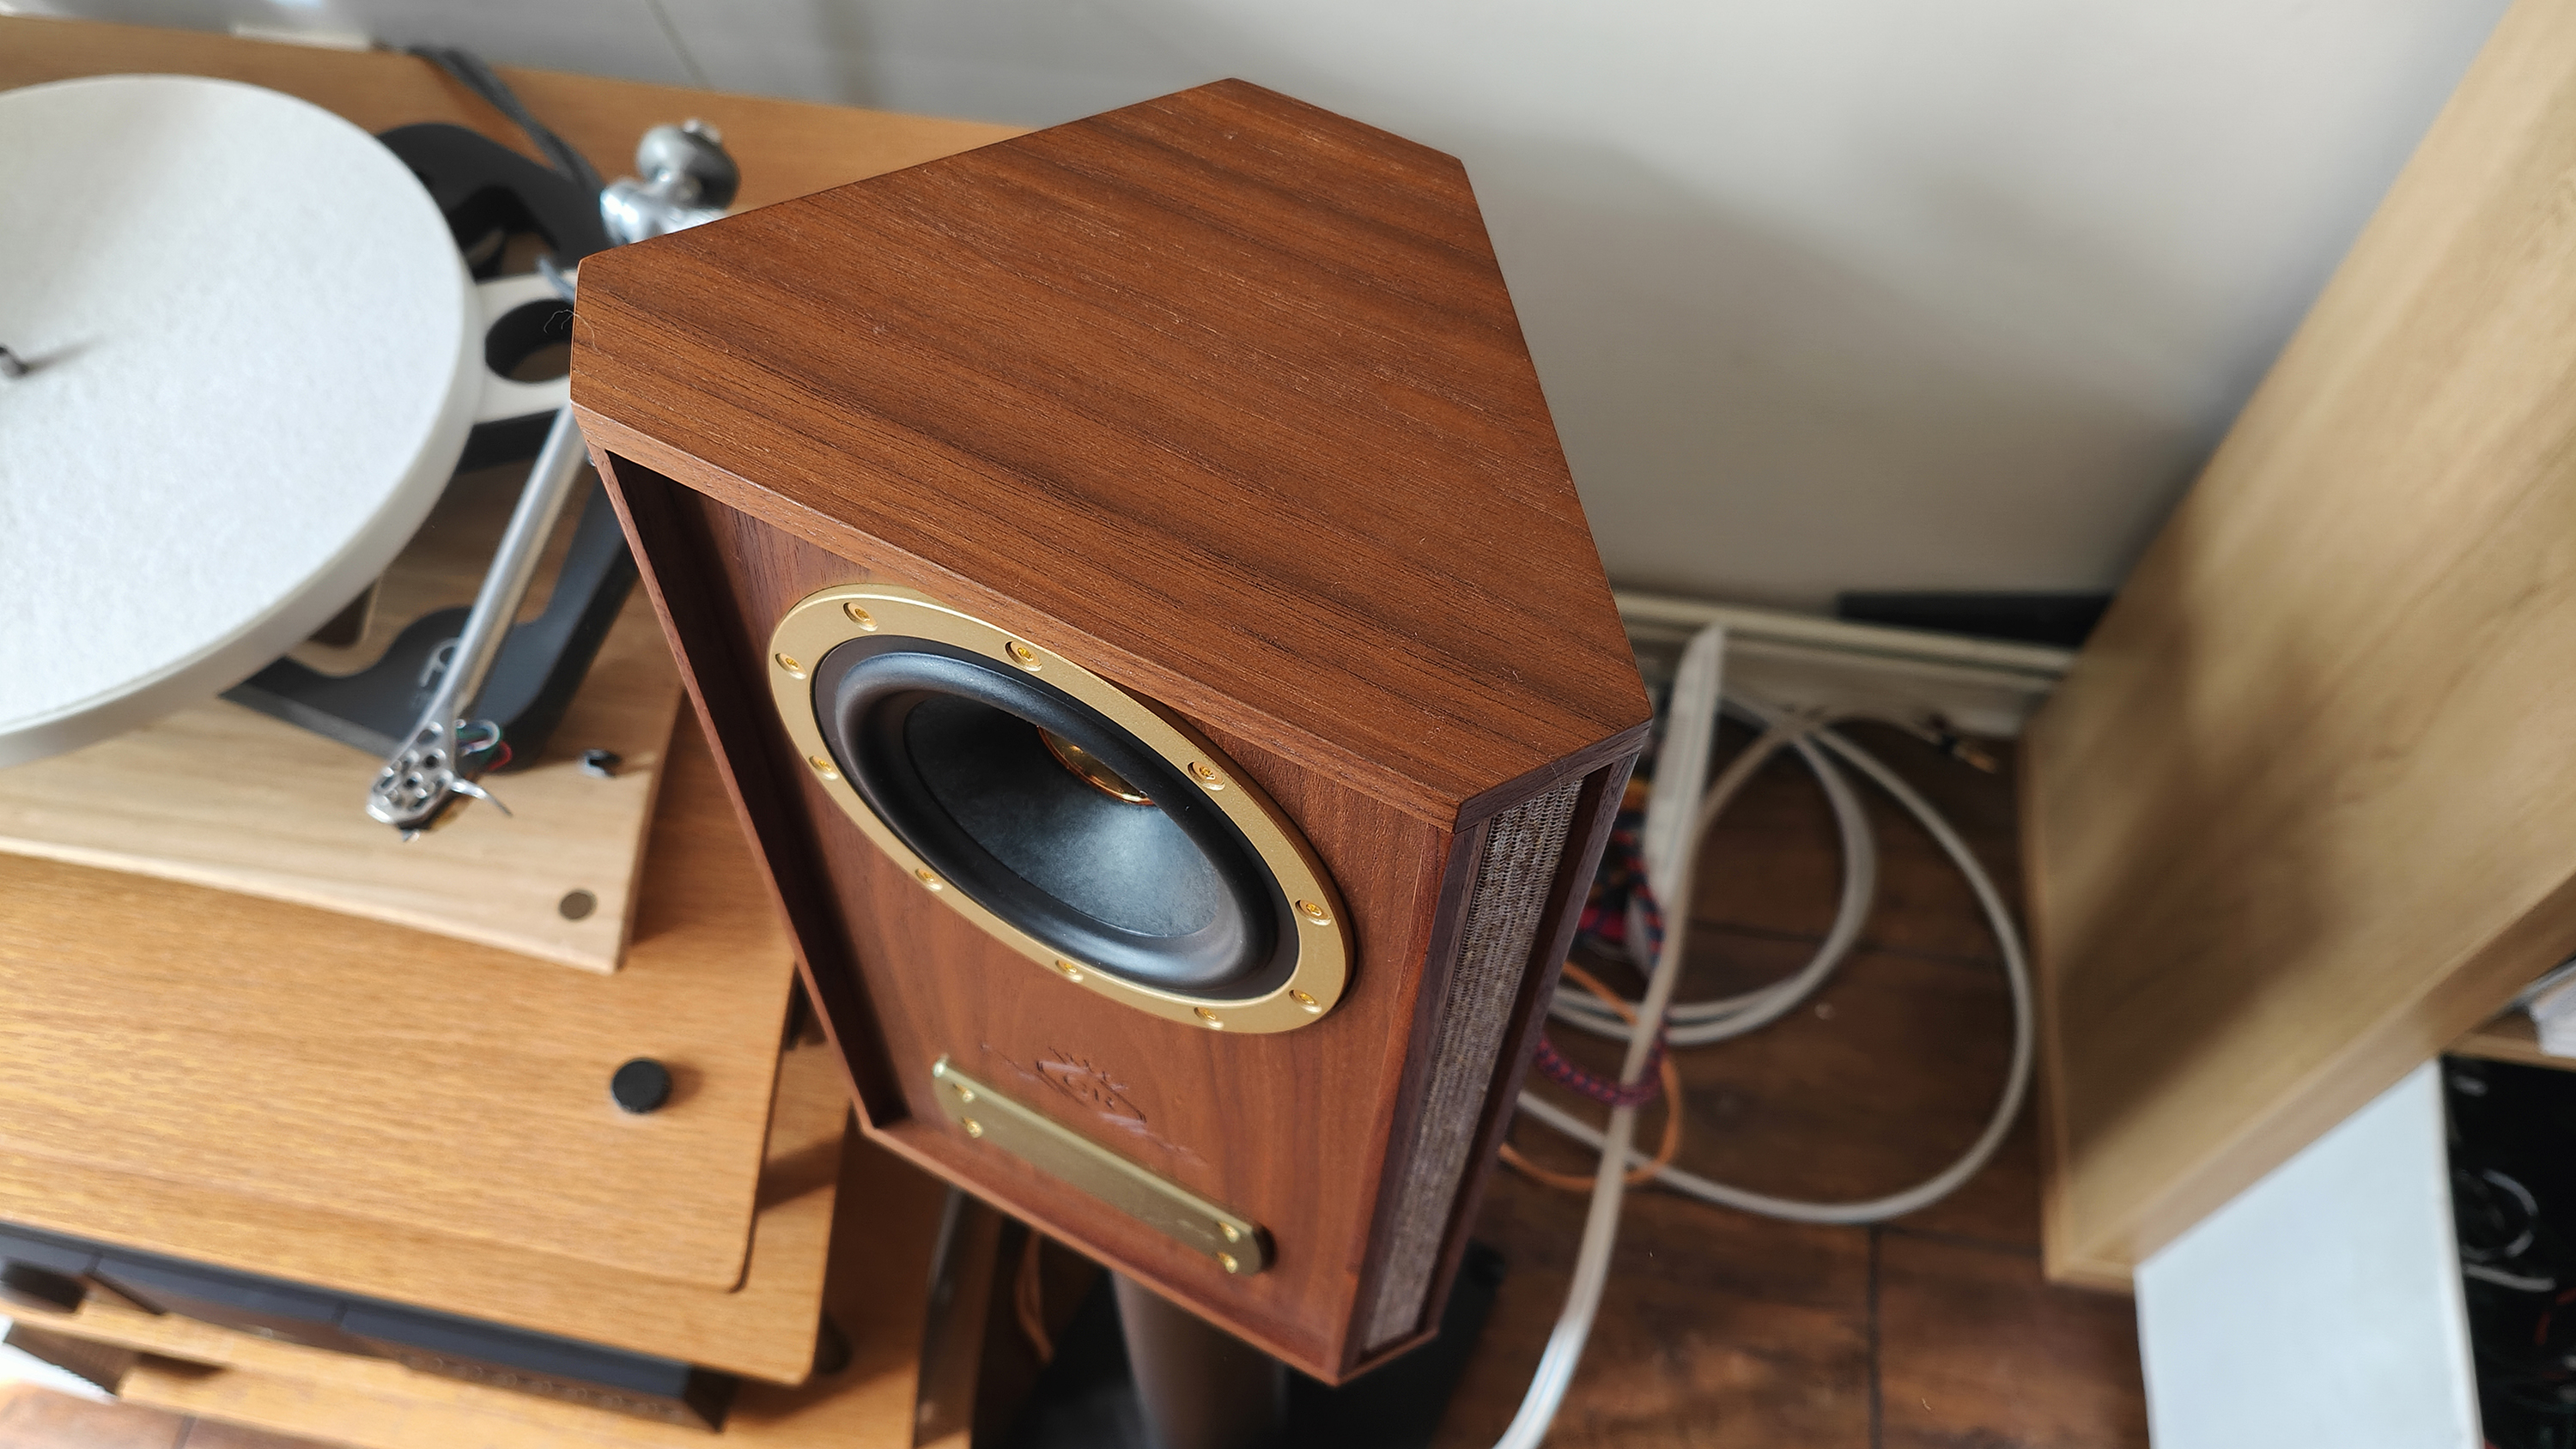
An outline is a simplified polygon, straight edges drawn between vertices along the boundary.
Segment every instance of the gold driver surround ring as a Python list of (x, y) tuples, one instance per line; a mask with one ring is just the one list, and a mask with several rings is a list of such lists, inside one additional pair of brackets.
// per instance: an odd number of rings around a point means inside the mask
[[(1327, 1016), (1346, 988), (1353, 950), (1342, 902), (1319, 858), (1285, 814), (1215, 747), (1185, 723), (1043, 646), (898, 584), (839, 585), (810, 594), (788, 610), (772, 633), (768, 674), (775, 708), (800, 754), (823, 763), (833, 759), (814, 707), (809, 661), (819, 662), (841, 644), (858, 638), (917, 637), (978, 655), (1022, 673), (1035, 674), (1111, 721), (1193, 780), (1221, 779), (1203, 794), (1248, 841), (1286, 900), (1319, 904), (1324, 916), (1293, 908), (1284, 927), (1293, 932), (1296, 957), (1287, 977), (1263, 996), (1241, 999), (1202, 997), (1141, 984), (1066, 955), (989, 910), (962, 889), (933, 890), (932, 897), (1045, 970), (1047, 976), (1206, 1033), (1213, 1013), (1227, 1034), (1259, 1034), (1303, 1028)], [(907, 874), (936, 879), (936, 874), (871, 807), (843, 772), (815, 769), (807, 777)], [(775, 661), (782, 657), (801, 662), (794, 674)]]

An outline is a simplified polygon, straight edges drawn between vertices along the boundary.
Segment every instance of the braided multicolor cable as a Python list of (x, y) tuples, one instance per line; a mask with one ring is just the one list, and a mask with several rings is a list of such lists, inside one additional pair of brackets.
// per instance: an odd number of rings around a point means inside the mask
[[(1632, 778), (1605, 848), (1603, 860), (1580, 917), (1576, 934), (1601, 948), (1624, 954), (1631, 912), (1643, 927), (1645, 955), (1650, 960), (1661, 952), (1665, 926), (1662, 910), (1647, 881), (1642, 854), (1642, 832), (1646, 791), (1642, 780)], [(1623, 1087), (1615, 1078), (1596, 1073), (1567, 1060), (1542, 1028), (1533, 1056), (1533, 1065), (1544, 1077), (1586, 1097), (1612, 1107), (1640, 1106), (1662, 1095), (1660, 1065), (1667, 1045), (1661, 1032), (1653, 1043), (1646, 1070), (1634, 1087)]]

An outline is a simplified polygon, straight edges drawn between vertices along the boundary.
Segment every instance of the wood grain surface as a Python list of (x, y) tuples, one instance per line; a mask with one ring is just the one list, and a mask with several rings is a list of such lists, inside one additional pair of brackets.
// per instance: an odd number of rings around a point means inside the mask
[[(574, 396), (789, 913), (873, 1126), (895, 1148), (1315, 1375), (1337, 1380), (1372, 1354), (1353, 1319), (1375, 1275), (1425, 1073), (1445, 960), (1486, 818), (1572, 775), (1595, 777), (1557, 895), (1576, 894), (1649, 713), (1473, 205), (1453, 160), (1252, 87), (1226, 82), (598, 260), (575, 331)], [(1068, 987), (921, 896), (792, 762), (760, 674), (771, 623), (812, 589), (869, 578), (912, 585), (1005, 625), (1184, 715), (1295, 820), (1338, 882), (1359, 948), (1352, 989), (1321, 1023), (1277, 1036), (1215, 1036)], [(950, 1127), (926, 1106), (940, 1055), (1271, 1230), (1274, 1266), (1247, 1280)], [(1554, 959), (1543, 943), (1516, 1006), (1535, 1001)], [(1472, 1205), (1482, 1155), (1472, 1154), (1447, 1245)], [(1517, 1079), (1515, 1036), (1486, 1096)]]
[(1891, 1233), (1879, 1239), (1876, 1303), (1880, 1347), (1877, 1364), (1881, 1427), (1873, 1449), (1955, 1449), (1959, 1446), (2148, 1446), (2149, 1438), (2132, 1303), (2118, 1295), (2052, 1290), (2025, 1251)]
[(1561, 760), (1643, 722), (1647, 711), (1588, 530), (1462, 168), (1448, 156), (1234, 81), (1131, 108), (591, 259), (576, 327), (573, 392), (594, 448), (627, 457), (884, 577), (900, 579), (1064, 654), (1119, 684), (1445, 829), (1526, 796)]
[(202, 1323), (99, 1305), (71, 1321), (84, 1336), (148, 1351), (123, 1390), (131, 1402), (367, 1449), (513, 1449), (571, 1445), (573, 1449), (649, 1449), (719, 1443), (780, 1449), (903, 1449), (913, 1441), (916, 1370), (929, 1285), (928, 1264), (945, 1194), (939, 1185), (854, 1138), (840, 1172), (828, 1284), (820, 1295), (852, 1344), (848, 1366), (792, 1385), (745, 1382), (719, 1434), (627, 1417), (588, 1407), (411, 1371), (389, 1361), (350, 1356), (252, 1336)]
[(2025, 790), (2033, 909), (2048, 1025), (2044, 1042), (2052, 1163), (2048, 1213), (2051, 1271), (2090, 1281), (2112, 1280), (2479, 1022), (2576, 944), (2576, 775), (2565, 763), (2576, 716), (2576, 357), (2576, 221), (2566, 182), (2576, 163), (2576, 10), (2531, 0), (2513, 8), (2028, 735)]
[[(153, 1235), (179, 1223), (188, 1255), (295, 1280), (668, 1357), (775, 1382), (799, 1382), (811, 1366), (848, 1115), (845, 1080), (820, 1041), (783, 1054), (744, 1275), (738, 1286), (718, 1291), (572, 1261), (532, 1250), (396, 1229), (339, 1213), (280, 1205), (115, 1173), (0, 1156), (0, 1219), (35, 1223), (43, 1212), (99, 1238), (163, 1247)], [(53, 1319), (52, 1325), (85, 1333), (86, 1318)]]
[[(1020, 128), (727, 94), (502, 66), (496, 68), (536, 116), (586, 156), (607, 178), (632, 173), (632, 152), (645, 129), (696, 115), (719, 126), (744, 172), (737, 208), (754, 208), (1021, 134)], [(443, 121), (470, 127), (540, 160), (513, 124), (426, 60), (388, 52), (350, 53), (171, 29), (0, 15), (0, 89), (92, 74), (166, 72), (214, 76), (268, 87), (316, 103), (375, 133), (415, 122)]]
[[(365, 790), (381, 759), (226, 700), (212, 700), (74, 752), (0, 771), (0, 851), (153, 875), (371, 917), (598, 972), (617, 969), (633, 922), (636, 876), (682, 688), (648, 600), (631, 594), (539, 761), (485, 780), (510, 813), (469, 802), (437, 829), (408, 842), (364, 813)], [(456, 481), (379, 583), (377, 605), (365, 636), (343, 649), (304, 646), (295, 657), (329, 674), (372, 664), (401, 629), (434, 609), (471, 604), (510, 513), (524, 468), (484, 470)], [(520, 617), (540, 613), (574, 520), (567, 516)], [(613, 779), (584, 775), (577, 761), (586, 748), (604, 748), (622, 757)], [(577, 890), (590, 902), (570, 916), (562, 905)]]
[[(789, 1308), (819, 1271), (822, 1197), (808, 1187), (822, 1144), (762, 1166), (762, 1135), (790, 950), (693, 729), (682, 730), (640, 892), (638, 964), (652, 960), (655, 982), (519, 981), (493, 952), (291, 906), (39, 862), (0, 860), (0, 944), (13, 1011), (0, 1020), (56, 1047), (42, 1064), (8, 1053), (31, 1097), (0, 1106), (1, 1218), (769, 1376), (792, 1377), (811, 1354), (811, 1323)], [(613, 176), (645, 127), (695, 114), (720, 124), (745, 173), (741, 204), (752, 207), (1017, 134), (1011, 129), (502, 68), (534, 110)], [(457, 122), (527, 151), (515, 127), (425, 61), (387, 53), (352, 54), (173, 30), (0, 16), (0, 87), (92, 74), (161, 71), (224, 76), (302, 96), (374, 131), (428, 119)], [(600, 1123), (598, 1081), (588, 1069), (523, 1102), (514, 1083), (476, 1077), (486, 1062), (439, 1050), (441, 1033), (515, 1039), (529, 1061), (603, 1047), (643, 1020), (664, 1048), (675, 1031), (705, 1045), (696, 1080), (662, 1119)], [(236, 972), (254, 984), (245, 1011), (200, 1021), (197, 1008)], [(48, 989), (76, 987), (90, 1040), (74, 1051)], [(381, 1132), (343, 1091), (398, 1104)], [(643, 1267), (561, 1256), (555, 1238)], [(103, 970), (126, 990), (78, 982), (81, 969)], [(185, 1150), (171, 1162), (144, 1161), (161, 1139)], [(822, 1108), (837, 1120), (843, 1089), (836, 1081)], [(364, 997), (383, 986), (394, 993), (367, 1016)], [(373, 1049), (389, 1039), (410, 1047), (385, 1060)], [(700, 1271), (703, 1286), (659, 1275)], [(670, 1258), (672, 1232), (695, 1240)]]
[[(1359, 963), (1342, 1003), (1318, 1024), (1283, 1034), (1223, 1037), (1138, 1012), (1054, 978), (937, 903), (858, 831), (805, 772), (769, 772), (762, 834), (773, 869), (817, 872), (800, 940), (821, 941), (847, 964), (817, 966), (817, 990), (842, 1052), (894, 1090), (863, 1093), (893, 1147), (1101, 1260), (1143, 1278), (1294, 1362), (1340, 1369), (1412, 1021), (1454, 837), (1329, 781), (1297, 771), (1204, 721), (1193, 721), (1301, 827), (1340, 885)], [(619, 462), (616, 477), (640, 521), (656, 501), (688, 515), (701, 552), (660, 541), (647, 545), (662, 594), (739, 602), (732, 633), (692, 642), (686, 651), (704, 697), (731, 704), (730, 724), (750, 737), (732, 758), (795, 759), (777, 720), (740, 708), (766, 699), (755, 672), (767, 637), (741, 620), (774, 617), (813, 589), (851, 577), (845, 561)], [(1267, 1226), (1276, 1237), (1274, 1266), (1253, 1279), (1232, 1279), (1199, 1253), (953, 1130), (932, 1106), (931, 1065), (950, 1054), (973, 1076), (1113, 1143), (1122, 1154)], [(833, 1016), (835, 1008), (865, 1014), (863, 1027)], [(682, 583), (683, 560), (709, 571)], [(1247, 1102), (1280, 1104), (1247, 1118)]]
[[(615, 976), (535, 969), (515, 954), (284, 903), (16, 856), (0, 863), (0, 1093), (0, 1152), (359, 1218), (392, 1228), (503, 1245), (705, 1287), (728, 1289), (741, 1278), (791, 972), (789, 946), (752, 870), (702, 742), (682, 731), (659, 808), (629, 964)], [(620, 1114), (605, 1087), (617, 1065), (639, 1055), (664, 1060), (680, 1079), (674, 1103), (649, 1117)], [(122, 1240), (183, 1256), (202, 1256), (183, 1217)], [(25, 1220), (79, 1234), (101, 1229), (53, 1210)]]

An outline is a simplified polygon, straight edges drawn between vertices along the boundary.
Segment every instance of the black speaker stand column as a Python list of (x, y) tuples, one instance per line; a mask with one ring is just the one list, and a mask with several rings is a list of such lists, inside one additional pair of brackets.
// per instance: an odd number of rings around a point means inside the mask
[(1119, 1274), (1112, 1279), (1129, 1363), (1152, 1449), (1268, 1449), (1280, 1440), (1286, 1424), (1288, 1376), (1283, 1364)]
[(1294, 1371), (1115, 1274), (1104, 1274), (1054, 1341), (1058, 1349), (1014, 1422), (992, 1449), (1224, 1449), (1268, 1445), (1275, 1449), (1429, 1449), (1506, 1273), (1500, 1254), (1471, 1240), (1435, 1339), (1334, 1389)]

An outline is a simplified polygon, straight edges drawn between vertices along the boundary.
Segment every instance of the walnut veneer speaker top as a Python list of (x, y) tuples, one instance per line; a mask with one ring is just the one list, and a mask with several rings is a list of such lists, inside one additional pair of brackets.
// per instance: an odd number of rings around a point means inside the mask
[(1262, 747), (1441, 825), (1485, 815), (1572, 754), (1641, 724), (1649, 711), (1466, 175), (1453, 158), (1244, 83), (1229, 80), (592, 257), (583, 266), (572, 388), (591, 439), (857, 563), (922, 586), (1177, 710), (1226, 721)]

